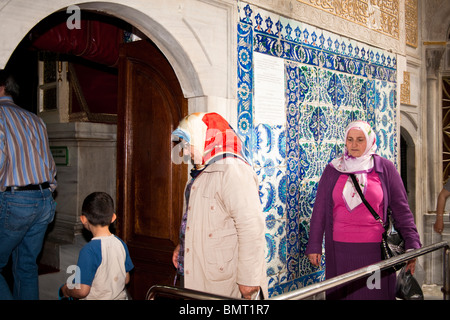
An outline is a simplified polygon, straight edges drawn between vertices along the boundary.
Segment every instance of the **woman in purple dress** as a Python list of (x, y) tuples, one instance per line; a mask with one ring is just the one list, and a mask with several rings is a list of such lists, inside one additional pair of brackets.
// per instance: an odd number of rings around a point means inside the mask
[[(325, 169), (320, 180), (310, 224), (310, 232), (308, 246), (306, 252), (311, 263), (315, 266), (319, 266), (321, 261), (323, 237), (325, 233), (325, 252), (326, 278), (328, 279), (344, 273), (377, 263), (382, 259), (380, 245), (384, 229), (365, 206), (358, 194), (349, 175), (354, 173), (366, 199), (383, 220), (387, 222), (387, 208), (391, 208), (396, 228), (405, 239), (405, 250), (420, 248), (421, 244), (412, 212), (409, 207), (406, 192), (401, 178), (392, 162), (376, 154), (376, 135), (368, 123), (363, 121), (353, 121), (345, 130), (345, 149), (343, 155), (333, 160)], [(368, 287), (366, 277), (327, 291), (327, 299), (370, 300), (395, 300), (395, 271), (390, 269), (381, 272), (379, 282)], [(406, 268), (415, 273), (415, 259), (408, 262)]]

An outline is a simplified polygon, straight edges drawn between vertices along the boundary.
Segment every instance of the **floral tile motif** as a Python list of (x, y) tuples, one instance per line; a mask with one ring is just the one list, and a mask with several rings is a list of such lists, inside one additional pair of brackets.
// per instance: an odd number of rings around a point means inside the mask
[[(270, 296), (281, 294), (323, 280), (325, 264), (323, 256), (321, 267), (313, 267), (305, 255), (309, 234), (309, 223), (313, 208), (319, 179), (326, 165), (343, 151), (344, 130), (349, 122), (359, 119), (367, 120), (377, 132), (378, 153), (397, 164), (397, 145), (398, 103), (396, 99), (397, 86), (396, 82), (397, 66), (396, 55), (368, 45), (277, 14), (243, 2), (238, 2), (239, 16), (237, 44), (238, 56), (238, 106), (238, 132), (252, 154), (252, 164), (258, 176), (260, 187), (260, 197), (266, 224), (266, 253), (267, 273)], [(283, 59), (285, 70), (285, 91), (286, 123), (281, 126), (272, 126), (262, 123), (254, 123), (254, 110), (259, 107), (254, 104), (253, 52), (262, 53)]]
[(270, 216), (276, 218), (282, 218), (284, 217), (286, 202), (286, 177), (285, 173), (286, 169), (285, 167), (273, 167), (267, 168), (255, 167), (255, 170), (258, 176), (259, 182), (259, 193), (263, 211), (266, 215), (266, 218)]
[(276, 275), (281, 273), (285, 273), (286, 269), (286, 225), (285, 227), (286, 219), (273, 219), (273, 215), (270, 219), (266, 219), (266, 225), (269, 232), (266, 233), (266, 240), (267, 248), (266, 252), (267, 272), (268, 277)]
[(271, 166), (271, 167), (283, 165), (285, 164), (286, 152), (286, 139), (284, 126), (275, 126), (273, 127), (266, 124), (258, 124), (253, 131), (254, 131), (253, 146), (252, 144), (254, 165), (261, 167)]

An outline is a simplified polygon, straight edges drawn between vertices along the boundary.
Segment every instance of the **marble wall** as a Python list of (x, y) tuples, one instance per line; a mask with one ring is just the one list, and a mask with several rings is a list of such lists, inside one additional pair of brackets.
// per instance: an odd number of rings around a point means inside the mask
[[(258, 175), (260, 183), (260, 196), (266, 220), (267, 253), (266, 257), (270, 296), (293, 290), (324, 279), (324, 262), (320, 268), (312, 267), (304, 253), (308, 242), (309, 224), (319, 179), (327, 163), (342, 151), (344, 130), (349, 121), (360, 119), (369, 121), (378, 134), (378, 153), (397, 164), (397, 145), (399, 140), (397, 88), (397, 60), (396, 55), (368, 45), (268, 11), (244, 2), (239, 2), (238, 43), (238, 90), (237, 131), (252, 152), (253, 166)], [(280, 124), (261, 123), (254, 115), (259, 106), (255, 103), (255, 79), (254, 58), (257, 53), (282, 59), (284, 67), (285, 109), (285, 121)]]
[(47, 240), (58, 243), (73, 243), (77, 234), (82, 232), (83, 227), (79, 218), (81, 211), (81, 206), (85, 197), (92, 192), (101, 190), (107, 192), (115, 199), (116, 195), (116, 149), (117, 129), (115, 125), (83, 122), (72, 122), (68, 123), (54, 123), (46, 124), (51, 148), (61, 148), (66, 149), (66, 161), (57, 161), (57, 178), (58, 186), (55, 193), (55, 199), (57, 203), (55, 219), (48, 231)]

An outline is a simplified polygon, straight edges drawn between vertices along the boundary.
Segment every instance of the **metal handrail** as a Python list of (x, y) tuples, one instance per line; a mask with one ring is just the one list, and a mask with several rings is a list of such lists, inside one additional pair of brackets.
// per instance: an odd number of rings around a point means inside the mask
[[(392, 267), (400, 263), (405, 262), (433, 251), (444, 248), (448, 249), (449, 245), (446, 241), (436, 243), (422, 248), (416, 249), (398, 256), (385, 260), (375, 264), (352, 271), (332, 278), (327, 280), (310, 285), (291, 292), (285, 293), (271, 298), (271, 300), (298, 300), (303, 299), (333, 288), (339, 285), (347, 283), (370, 275), (377, 270), (384, 270)], [(448, 272), (444, 272), (445, 277)], [(444, 279), (444, 285), (446, 282)]]
[(146, 295), (146, 300), (154, 300), (158, 296), (162, 296), (168, 298), (173, 297), (177, 298), (181, 298), (201, 300), (236, 300), (237, 298), (230, 297), (218, 295), (200, 291), (185, 288), (169, 286), (161, 285), (153, 285), (148, 291)]
[[(447, 241), (443, 241), (428, 246), (410, 251), (403, 254), (380, 262), (375, 264), (352, 271), (293, 291), (278, 295), (267, 300), (299, 300), (307, 298), (340, 285), (371, 275), (376, 271), (384, 270), (392, 267), (397, 264), (405, 262), (423, 255), (440, 249), (444, 249), (444, 263), (443, 267), (444, 285), (442, 290), (445, 300), (450, 300), (450, 276), (449, 272), (450, 262), (450, 248)], [(168, 286), (155, 285), (149, 289), (146, 299), (150, 300), (154, 299), (159, 295), (171, 296), (175, 297), (204, 300), (222, 300), (231, 299), (236, 300), (236, 298), (222, 296), (194, 290), (183, 288)]]

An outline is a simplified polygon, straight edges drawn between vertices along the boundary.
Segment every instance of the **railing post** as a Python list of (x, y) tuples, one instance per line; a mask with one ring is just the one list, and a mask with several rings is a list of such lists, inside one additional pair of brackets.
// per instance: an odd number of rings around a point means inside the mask
[(448, 246), (444, 248), (443, 253), (444, 251), (443, 258), (443, 286), (442, 290), (443, 294), (443, 300), (450, 300), (450, 250)]

